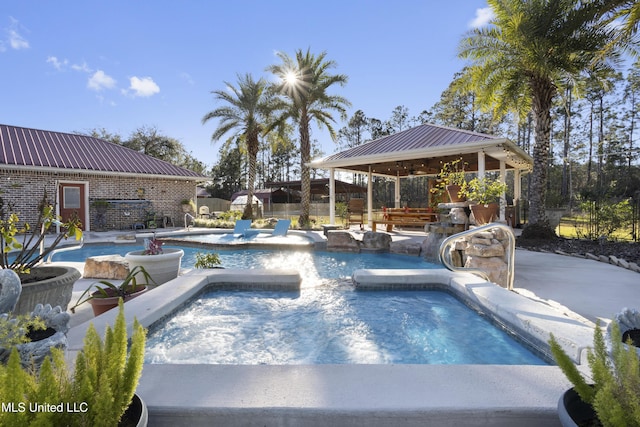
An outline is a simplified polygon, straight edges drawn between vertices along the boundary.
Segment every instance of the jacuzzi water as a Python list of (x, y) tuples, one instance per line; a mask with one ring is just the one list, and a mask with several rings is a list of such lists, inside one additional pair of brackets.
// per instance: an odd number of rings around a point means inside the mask
[(347, 285), (336, 282), (295, 292), (243, 291), (210, 291), (163, 323), (153, 328), (147, 342), (146, 363), (184, 364), (485, 364), (543, 365), (547, 364), (503, 331), (447, 293), (438, 291), (358, 291)]

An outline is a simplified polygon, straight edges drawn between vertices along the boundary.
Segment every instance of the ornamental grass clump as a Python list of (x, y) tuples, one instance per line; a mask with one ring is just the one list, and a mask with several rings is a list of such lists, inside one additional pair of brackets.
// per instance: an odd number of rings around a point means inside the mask
[[(592, 375), (592, 383), (588, 383), (569, 357), (560, 346), (552, 334), (550, 340), (551, 350), (558, 365), (571, 383), (582, 401), (592, 406), (597, 414), (598, 419), (604, 427), (627, 427), (640, 426), (640, 365), (638, 355), (630, 339), (624, 344), (621, 339), (612, 339), (610, 354), (607, 350), (601, 327), (597, 324), (594, 333), (594, 347), (588, 351), (587, 359)], [(612, 322), (611, 337), (621, 337), (619, 324)]]
[(82, 350), (77, 356), (73, 373), (69, 371), (62, 351), (53, 348), (51, 359), (47, 358), (42, 365), (39, 374), (21, 367), (18, 352), (14, 349), (6, 366), (0, 364), (0, 401), (4, 407), (0, 414), (0, 425), (17, 427), (22, 426), (116, 426), (133, 399), (143, 367), (146, 330), (135, 320), (129, 346), (122, 301), (114, 327), (107, 327), (103, 340), (92, 325), (88, 329)]

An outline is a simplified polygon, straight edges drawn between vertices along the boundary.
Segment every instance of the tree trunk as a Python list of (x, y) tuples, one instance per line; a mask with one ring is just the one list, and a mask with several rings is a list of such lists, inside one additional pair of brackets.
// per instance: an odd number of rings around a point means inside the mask
[(531, 181), (531, 187), (529, 196), (530, 202), (530, 208), (529, 225), (548, 226), (545, 213), (546, 191), (548, 160), (550, 147), (551, 125), (551, 117), (550, 113), (552, 104), (552, 100), (556, 90), (551, 81), (547, 79), (535, 77), (531, 79), (531, 83), (533, 98), (532, 108), (535, 120), (535, 141), (533, 149), (533, 159), (534, 163)]
[(302, 110), (301, 113), (299, 127), (301, 162), (301, 167), (300, 171), (301, 177), (301, 211), (299, 219), (299, 226), (303, 228), (308, 228), (310, 224), (310, 172), (308, 164), (310, 160), (310, 150), (311, 152), (309, 129), (309, 119), (306, 110)]
[(247, 196), (247, 200), (242, 217), (242, 219), (253, 219), (252, 203), (255, 190), (255, 183), (257, 164), (257, 156), (259, 149), (258, 132), (251, 132), (247, 137), (248, 167)]

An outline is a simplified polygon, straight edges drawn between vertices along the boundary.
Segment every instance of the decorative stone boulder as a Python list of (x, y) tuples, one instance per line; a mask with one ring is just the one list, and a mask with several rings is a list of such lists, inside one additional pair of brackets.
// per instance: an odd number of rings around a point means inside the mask
[(503, 258), (496, 257), (467, 256), (464, 266), (467, 268), (475, 268), (480, 269), (486, 272), (490, 281), (495, 283), (503, 287), (507, 287), (507, 271), (508, 273), (507, 265)]
[(489, 276), (489, 280), (503, 287), (508, 286), (507, 249), (509, 244), (508, 237), (502, 229), (495, 228), (488, 231), (480, 232), (460, 239), (450, 248), (451, 252), (451, 259), (454, 265), (461, 265), (467, 268), (474, 268), (483, 270)]
[(103, 256), (96, 256), (87, 258), (85, 262), (84, 272), (83, 276), (86, 278), (113, 279), (125, 279), (129, 272), (129, 266), (125, 258), (119, 255), (105, 255)]
[(421, 247), (422, 247), (421, 243), (418, 243), (410, 241), (399, 241), (395, 242), (391, 242), (389, 249), (391, 253), (406, 255), (419, 256), (421, 252)]
[(368, 231), (366, 231), (363, 236), (361, 250), (365, 251), (363, 250), (374, 252), (388, 252), (392, 241), (390, 234)]
[(360, 253), (360, 242), (354, 238), (352, 234), (347, 231), (343, 231), (333, 230), (328, 232), (327, 239), (327, 251), (345, 252), (349, 252)]

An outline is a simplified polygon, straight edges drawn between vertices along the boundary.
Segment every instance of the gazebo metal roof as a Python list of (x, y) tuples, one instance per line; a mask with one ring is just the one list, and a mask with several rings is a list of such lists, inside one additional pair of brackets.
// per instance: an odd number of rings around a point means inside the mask
[[(361, 186), (339, 180), (335, 180), (335, 189), (336, 193), (348, 193), (363, 194), (367, 191), (366, 187)], [(318, 179), (312, 179), (310, 183), (311, 185), (311, 193), (323, 195), (329, 194), (329, 186), (330, 180), (327, 178), (322, 178)], [(269, 188), (285, 188), (290, 190), (299, 191), (301, 190), (301, 180), (295, 181), (267, 182), (264, 185)]]
[(532, 168), (533, 160), (526, 152), (508, 139), (491, 135), (429, 124), (424, 124), (395, 134), (383, 137), (361, 145), (312, 162), (309, 166), (325, 169), (335, 168), (355, 172), (368, 173), (370, 167), (373, 174), (383, 176), (435, 175), (439, 172), (443, 163), (461, 158), (467, 163), (465, 169), (470, 172), (478, 170), (478, 153), (485, 152), (485, 170), (500, 170), (500, 161), (504, 161), (506, 169), (528, 170)]

